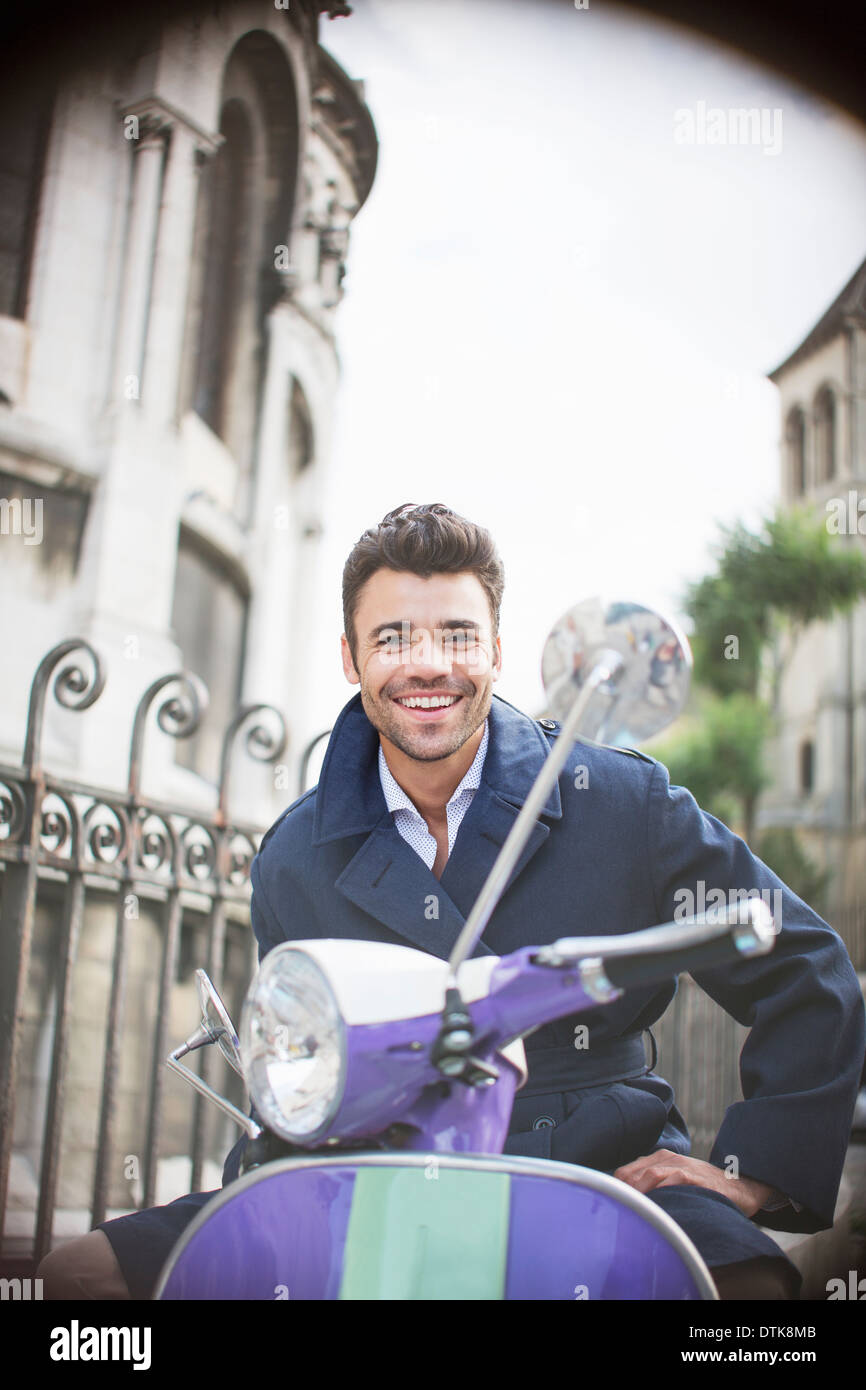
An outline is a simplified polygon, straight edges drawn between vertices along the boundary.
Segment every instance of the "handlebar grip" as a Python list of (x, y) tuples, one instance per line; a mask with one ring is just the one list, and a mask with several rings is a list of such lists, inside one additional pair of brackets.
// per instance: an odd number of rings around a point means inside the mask
[(604, 961), (605, 973), (611, 984), (620, 989), (655, 983), (679, 974), (708, 969), (744, 958), (744, 952), (737, 945), (733, 931), (717, 939), (683, 949), (674, 948), (665, 952), (647, 952), (628, 957), (612, 958)]

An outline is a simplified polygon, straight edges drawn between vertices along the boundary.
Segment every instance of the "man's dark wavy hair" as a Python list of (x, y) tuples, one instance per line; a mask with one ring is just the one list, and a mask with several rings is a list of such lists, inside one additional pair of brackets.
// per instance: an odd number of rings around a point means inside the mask
[(441, 503), (419, 505), (405, 504), (389, 512), (378, 525), (365, 531), (351, 551), (343, 570), (342, 591), (344, 630), (356, 665), (357, 641), (355, 618), (362, 588), (375, 572), (383, 568), (413, 573), (423, 578), (439, 573), (471, 572), (477, 577), (486, 594), (491, 614), (493, 640), (497, 637), (504, 582), (504, 568), (491, 535), (486, 529), (459, 515)]

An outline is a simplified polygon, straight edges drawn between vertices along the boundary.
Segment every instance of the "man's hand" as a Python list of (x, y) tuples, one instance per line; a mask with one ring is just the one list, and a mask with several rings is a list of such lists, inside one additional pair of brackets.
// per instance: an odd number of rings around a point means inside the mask
[(688, 1156), (682, 1156), (666, 1149), (659, 1149), (615, 1170), (613, 1176), (645, 1194), (660, 1186), (688, 1184), (718, 1192), (734, 1203), (749, 1218), (760, 1211), (775, 1191), (771, 1186), (750, 1178), (730, 1176), (713, 1164)]

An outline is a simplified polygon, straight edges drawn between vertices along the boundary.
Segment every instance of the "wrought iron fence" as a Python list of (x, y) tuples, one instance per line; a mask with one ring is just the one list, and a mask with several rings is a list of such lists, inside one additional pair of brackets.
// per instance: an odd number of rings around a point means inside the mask
[(862, 974), (866, 972), (866, 901), (860, 900), (846, 906), (833, 914), (831, 924), (839, 934), (844, 942), (855, 969)]
[[(137, 920), (140, 899), (156, 917), (161, 950), (154, 968), (158, 980), (150, 1049), (140, 1206), (153, 1206), (165, 1104), (163, 1060), (176, 1039), (168, 1038), (170, 996), (177, 971), (184, 913), (193, 894), (205, 926), (204, 966), (220, 988), (229, 932), (238, 917), (247, 980), (255, 967), (255, 943), (241, 910), (249, 897), (248, 871), (264, 828), (231, 819), (230, 809), (231, 772), (238, 744), (243, 736), (247, 753), (262, 762), (276, 762), (286, 743), (284, 717), (270, 705), (248, 704), (239, 709), (223, 735), (216, 811), (211, 816), (141, 795), (142, 751), (152, 711), (162, 732), (176, 739), (195, 733), (207, 704), (207, 692), (197, 676), (182, 671), (156, 679), (141, 696), (132, 721), (126, 790), (120, 793), (53, 775), (42, 766), (41, 743), (49, 686), (60, 706), (84, 713), (98, 701), (105, 683), (105, 668), (97, 652), (83, 639), (70, 639), (53, 648), (41, 661), (31, 684), (22, 766), (0, 766), (0, 862), (3, 866), (0, 905), (0, 1224), (6, 1216), (23, 1024), (37, 902), (60, 898), (53, 973), (55, 998), (50, 1071), (41, 1126), (40, 1167), (32, 1259), (38, 1260), (51, 1247), (59, 1176), (69, 1053), (72, 993), (84, 921), (94, 899), (107, 892), (115, 898), (112, 957), (102, 1058), (100, 1094), (93, 1150), (90, 1226), (106, 1218), (110, 1166), (115, 1162), (119, 1071), (124, 1033), (130, 929)], [(191, 1191), (200, 1188), (204, 1158), (205, 1102), (192, 1094)], [(210, 1067), (209, 1048), (198, 1054), (204, 1074)]]
[(658, 1048), (657, 1070), (674, 1088), (677, 1107), (687, 1122), (692, 1141), (692, 1155), (707, 1160), (727, 1107), (743, 1098), (739, 1072), (739, 1056), (749, 1032), (701, 990), (689, 975), (680, 977), (676, 996), (653, 1028)]

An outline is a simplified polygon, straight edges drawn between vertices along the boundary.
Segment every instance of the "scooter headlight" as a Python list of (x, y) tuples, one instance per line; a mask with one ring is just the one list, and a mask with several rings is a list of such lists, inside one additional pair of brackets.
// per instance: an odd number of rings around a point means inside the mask
[(255, 1106), (267, 1126), (289, 1141), (305, 1142), (325, 1131), (338, 1111), (345, 1083), (346, 1059), (345, 1027), (334, 995), (322, 969), (311, 956), (287, 943), (272, 950), (263, 961), (244, 1002), (241, 1024), (241, 1050), (246, 1080)]

